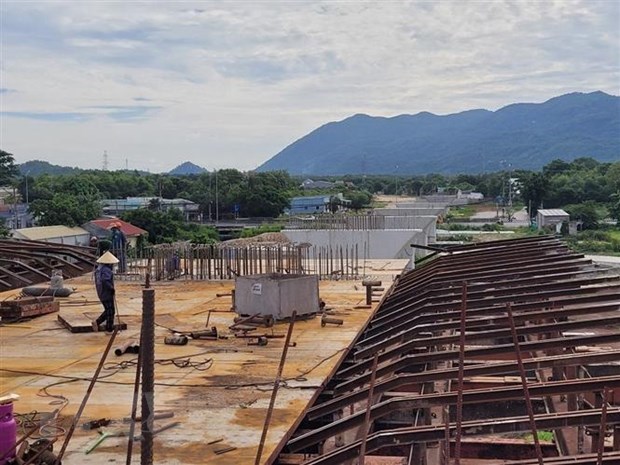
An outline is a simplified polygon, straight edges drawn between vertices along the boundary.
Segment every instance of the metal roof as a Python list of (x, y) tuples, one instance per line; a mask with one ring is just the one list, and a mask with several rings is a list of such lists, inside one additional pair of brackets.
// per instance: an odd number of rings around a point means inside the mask
[(537, 212), (543, 216), (569, 216), (569, 213), (561, 209), (539, 209)]
[(85, 235), (89, 235), (89, 232), (80, 227), (70, 227), (60, 225), (56, 226), (45, 226), (28, 228), (24, 228), (13, 230), (14, 237), (31, 240), (43, 240), (64, 237), (71, 237)]

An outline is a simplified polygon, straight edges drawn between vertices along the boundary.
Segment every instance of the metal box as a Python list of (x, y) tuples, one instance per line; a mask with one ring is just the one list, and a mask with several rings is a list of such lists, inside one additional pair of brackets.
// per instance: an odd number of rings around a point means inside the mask
[(302, 275), (274, 274), (266, 274), (242, 276), (237, 277), (235, 281), (235, 311), (240, 315), (249, 315), (260, 314), (266, 316), (273, 316), (274, 320), (279, 320), (291, 317), (292, 313), (296, 311), (297, 316), (312, 314), (319, 312), (319, 301), (318, 276), (312, 275)]

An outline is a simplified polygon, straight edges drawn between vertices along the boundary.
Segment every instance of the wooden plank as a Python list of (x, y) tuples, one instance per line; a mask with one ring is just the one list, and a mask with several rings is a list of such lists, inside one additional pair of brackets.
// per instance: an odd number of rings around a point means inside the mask
[(37, 303), (46, 303), (54, 301), (54, 296), (42, 296), (40, 297), (26, 297), (13, 300), (8, 300), (0, 302), (0, 308), (15, 308), (30, 304)]
[[(58, 314), (58, 321), (72, 333), (82, 333), (93, 332), (92, 324), (92, 320), (98, 317), (100, 314), (89, 313), (80, 315)], [(121, 321), (120, 325), (116, 322), (113, 328), (117, 328), (120, 330), (127, 330), (127, 324)]]
[(9, 305), (0, 306), (0, 317), (3, 319), (12, 319), (29, 318), (51, 313), (58, 312), (60, 307), (59, 302), (50, 301), (42, 302), (32, 301), (32, 299), (24, 299), (24, 301), (28, 300), (30, 302), (12, 301), (7, 302)]

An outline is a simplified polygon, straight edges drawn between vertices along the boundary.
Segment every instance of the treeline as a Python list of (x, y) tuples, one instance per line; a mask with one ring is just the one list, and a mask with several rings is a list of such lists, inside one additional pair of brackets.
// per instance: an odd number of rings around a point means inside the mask
[[(333, 188), (305, 191), (300, 186), (304, 178), (291, 176), (283, 171), (257, 173), (226, 169), (196, 175), (180, 176), (129, 171), (80, 170), (66, 175), (20, 175), (12, 154), (0, 150), (0, 181), (11, 184), (16, 187), (40, 225), (64, 224), (69, 226), (78, 225), (101, 215), (101, 200), (141, 197), (183, 198), (197, 203), (204, 219), (239, 217), (278, 217), (287, 208), (292, 197), (303, 195), (335, 195), (341, 192), (355, 210), (369, 206), (373, 194), (379, 193), (418, 196), (433, 194), (438, 192), (453, 193), (459, 190), (480, 192), (488, 199), (505, 203), (509, 198), (515, 203), (521, 203), (531, 209), (532, 214), (541, 206), (548, 208), (564, 207), (582, 219), (595, 210), (598, 217), (620, 218), (620, 162), (602, 163), (590, 158), (582, 158), (569, 162), (555, 160), (547, 165), (539, 172), (506, 169), (500, 172), (449, 176), (434, 174), (415, 176), (376, 176), (353, 175), (334, 178), (318, 177), (313, 179), (338, 182)], [(152, 234), (151, 241), (163, 241), (183, 234), (174, 228), (161, 228)], [(134, 215), (136, 223), (163, 224), (165, 220), (143, 212)]]

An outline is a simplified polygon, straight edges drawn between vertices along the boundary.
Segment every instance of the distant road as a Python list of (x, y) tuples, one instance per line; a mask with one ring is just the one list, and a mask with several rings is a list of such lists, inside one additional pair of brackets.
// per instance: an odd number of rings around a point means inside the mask
[(596, 263), (601, 264), (607, 264), (620, 266), (620, 257), (618, 256), (595, 255), (585, 255), (585, 258), (589, 259)]

